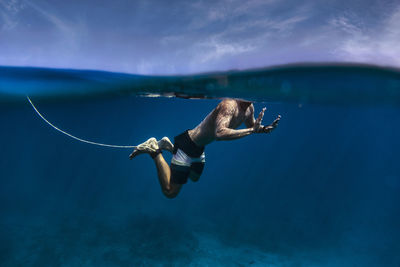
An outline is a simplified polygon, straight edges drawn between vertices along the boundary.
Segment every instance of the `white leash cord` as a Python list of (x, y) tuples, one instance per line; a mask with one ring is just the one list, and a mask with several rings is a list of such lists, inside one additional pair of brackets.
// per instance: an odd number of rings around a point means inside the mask
[(120, 145), (113, 145), (100, 143), (94, 142), (79, 138), (68, 133), (58, 128), (47, 120), (38, 110), (33, 103), (29, 97), (28, 95), (27, 98), (33, 108), (38, 115), (49, 125), (56, 130), (62, 133), (63, 134), (68, 136), (78, 141), (89, 144), (106, 147), (115, 148), (124, 148), (126, 149), (131, 148), (135, 148), (138, 146)]

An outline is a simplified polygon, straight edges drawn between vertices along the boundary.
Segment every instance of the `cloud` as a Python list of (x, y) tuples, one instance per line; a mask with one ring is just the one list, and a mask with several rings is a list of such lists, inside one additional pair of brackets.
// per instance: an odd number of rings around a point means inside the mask
[(37, 0), (0, 0), (0, 50), (3, 51), (0, 64), (18, 64), (55, 67), (88, 68), (133, 72), (145, 74), (158, 73), (185, 73), (238, 68), (247, 68), (304, 61), (353, 61), (386, 64), (400, 65), (400, 8), (392, 8), (382, 4), (378, 7), (368, 2), (362, 2), (343, 4), (344, 0), (321, 3), (317, 1), (303, 0), (298, 2), (294, 0), (202, 0), (165, 2), (156, 0), (137, 1), (119, 0), (108, 2), (97, 8), (98, 3), (94, 0), (60, 2), (56, 4), (51, 1)]
[[(302, 23), (310, 17), (307, 3), (303, 3), (295, 8), (284, 8), (291, 0), (280, 1), (276, 0), (221, 0), (217, 1), (205, 0), (184, 1), (161, 4), (156, 1), (143, 1), (146, 5), (135, 5), (135, 16), (131, 16), (127, 6), (128, 0), (122, 0), (105, 5), (103, 9), (94, 9), (92, 13), (81, 12), (82, 5), (74, 1), (56, 5), (50, 1), (23, 0), (27, 9), (19, 17), (21, 24), (18, 29), (9, 32), (8, 38), (9, 42), (0, 45), (8, 49), (8, 59), (2, 59), (2, 64), (15, 64), (23, 61), (23, 64), (56, 67), (96, 68), (141, 73), (184, 73), (255, 66), (251, 63), (260, 64), (269, 60), (273, 54), (278, 58), (277, 47), (282, 48), (282, 43), (290, 44), (292, 36), (298, 33)], [(89, 5), (96, 5), (95, 0), (88, 0)], [(110, 20), (104, 20), (104, 14), (110, 15)], [(22, 59), (22, 55), (29, 55), (28, 59)], [(17, 0), (0, 0), (3, 3)], [(22, 49), (26, 53), (19, 53)], [(108, 10), (112, 5), (114, 9)]]
[(186, 28), (182, 29), (179, 33), (175, 34), (163, 36), (160, 40), (160, 44), (166, 47), (170, 47), (181, 52), (175, 52), (176, 55), (185, 55), (190, 69), (195, 71), (201, 69), (209, 67), (213, 68), (231, 68), (228, 62), (252, 53), (262, 52), (266, 50), (278, 40), (287, 40), (299, 25), (310, 17), (309, 6), (304, 4), (301, 8), (287, 10), (284, 14), (276, 15), (273, 11), (281, 5), (276, 0), (266, 1), (255, 0), (251, 1), (225, 0), (210, 6), (204, 1), (198, 1), (191, 4), (190, 8), (196, 8), (197, 12), (195, 17), (189, 22)]
[(17, 0), (0, 0), (0, 21), (1, 25), (0, 29), (3, 30), (8, 31), (12, 30), (18, 25), (19, 21), (18, 17), (17, 16), (19, 12), (25, 8), (25, 4)]
[[(82, 20), (77, 20), (75, 14), (72, 14), (67, 10), (46, 1), (20, 0), (0, 0), (0, 65), (21, 65), (32, 66), (84, 68), (102, 68), (95, 64), (100, 61), (97, 56), (95, 63), (90, 66), (87, 63), (88, 60), (82, 52), (82, 46), (87, 39), (87, 33), (85, 25)], [(105, 57), (101, 58), (107, 62)]]
[(17, 23), (17, 21), (13, 19), (8, 15), (4, 11), (0, 10), (0, 14), (1, 30), (10, 30), (16, 27)]
[[(238, 42), (234, 43), (225, 43), (216, 39), (211, 39), (204, 42), (198, 43), (195, 49), (198, 49), (197, 54), (194, 61), (200, 63), (205, 63), (209, 61), (214, 61), (219, 59), (224, 56), (233, 56), (254, 50), (256, 46), (253, 46), (249, 43), (243, 43)], [(202, 50), (204, 52), (199, 52)]]
[(276, 4), (277, 0), (249, 0), (245, 1), (239, 0), (229, 0), (213, 1), (211, 2), (203, 0), (199, 0), (197, 1), (189, 2), (186, 8), (188, 11), (195, 15), (188, 26), (193, 30), (206, 27), (213, 23), (232, 22), (244, 17), (264, 15), (268, 15), (264, 12), (259, 15), (260, 11), (265, 11), (267, 8)]
[(337, 18), (331, 21), (331, 25), (346, 34), (346, 35), (338, 46), (333, 52), (345, 61), (352, 61), (382, 64), (389, 64), (400, 65), (400, 7), (398, 7), (383, 21), (382, 25), (373, 29), (364, 28), (348, 18), (343, 16)]
[(21, 10), (25, 8), (25, 7), (24, 3), (18, 0), (0, 0), (0, 6), (9, 13), (11, 14), (15, 14), (19, 12)]
[(59, 31), (62, 35), (66, 37), (65, 39), (69, 40), (70, 44), (72, 41), (76, 39), (76, 29), (69, 23), (65, 21), (60, 17), (36, 4), (31, 1), (26, 1), (27, 5), (33, 9), (44, 18)]
[(329, 23), (334, 27), (341, 29), (344, 32), (348, 34), (354, 35), (358, 35), (362, 33), (362, 29), (356, 25), (361, 23), (355, 18), (351, 19), (350, 20), (349, 16), (344, 15), (340, 15), (340, 16), (332, 18)]

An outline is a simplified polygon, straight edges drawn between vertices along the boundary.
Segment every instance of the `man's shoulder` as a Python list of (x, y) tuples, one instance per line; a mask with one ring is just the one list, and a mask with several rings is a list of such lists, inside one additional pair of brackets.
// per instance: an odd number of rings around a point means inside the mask
[(237, 103), (234, 99), (226, 98), (228, 99), (223, 99), (218, 105), (220, 110), (229, 111), (233, 110), (237, 107)]
[(220, 103), (221, 106), (237, 106), (237, 101), (234, 99), (230, 98), (227, 98), (223, 99)]

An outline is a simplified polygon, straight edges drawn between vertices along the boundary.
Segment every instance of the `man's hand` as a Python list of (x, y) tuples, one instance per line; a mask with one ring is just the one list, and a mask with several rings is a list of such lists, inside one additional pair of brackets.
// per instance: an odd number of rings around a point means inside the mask
[(265, 133), (269, 133), (277, 127), (279, 122), (281, 118), (281, 115), (277, 115), (279, 116), (269, 125), (265, 126), (263, 126), (263, 132)]
[(258, 118), (257, 118), (253, 127), (253, 132), (256, 133), (269, 133), (276, 128), (281, 118), (280, 114), (270, 125), (264, 126), (261, 123), (266, 109), (265, 106), (259, 114)]
[(258, 133), (264, 132), (263, 131), (263, 125), (262, 127), (261, 123), (266, 109), (265, 106), (259, 114), (258, 118), (257, 118), (253, 127), (253, 132)]

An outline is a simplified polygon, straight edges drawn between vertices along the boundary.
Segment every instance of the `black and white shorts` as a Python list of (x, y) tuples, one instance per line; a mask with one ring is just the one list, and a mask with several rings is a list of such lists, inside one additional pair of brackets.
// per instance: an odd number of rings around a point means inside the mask
[(199, 179), (202, 173), (204, 166), (205, 162), (205, 158), (204, 147), (200, 147), (189, 138), (188, 130), (183, 133), (175, 137), (174, 138), (174, 147), (173, 156), (170, 167), (171, 171), (171, 182), (177, 184), (183, 184), (187, 183), (188, 178), (191, 177), (195, 181)]

